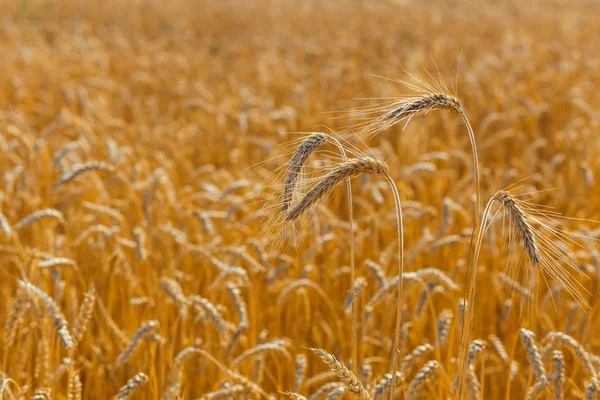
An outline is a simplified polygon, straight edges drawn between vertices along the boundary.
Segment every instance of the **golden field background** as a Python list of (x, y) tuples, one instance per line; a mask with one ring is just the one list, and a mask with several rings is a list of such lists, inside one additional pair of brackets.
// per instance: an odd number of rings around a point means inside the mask
[[(557, 227), (577, 235), (559, 244), (579, 271), (588, 308), (579, 306), (567, 292), (540, 278), (535, 288), (529, 286), (521, 271), (532, 271), (520, 246), (507, 243), (501, 220), (494, 223), (486, 236), (479, 264), (472, 337), (487, 341), (487, 347), (474, 358), (465, 397), (487, 399), (591, 399), (597, 396), (596, 370), (600, 372), (599, 276), (600, 194), (596, 182), (600, 160), (600, 5), (594, 1), (429, 1), (192, 1), (3, 1), (0, 21), (0, 210), (4, 219), (0, 240), (1, 393), (0, 398), (106, 399), (116, 395), (138, 372), (147, 375), (129, 398), (146, 399), (286, 398), (283, 392), (297, 392), (309, 398), (327, 382), (340, 382), (309, 348), (323, 348), (353, 370), (374, 399), (376, 388), (386, 373), (397, 310), (393, 289), (359, 324), (358, 365), (351, 367), (351, 316), (345, 304), (350, 287), (349, 222), (343, 187), (293, 235), (272, 220), (283, 179), (281, 172), (303, 132), (338, 130), (357, 122), (331, 112), (373, 103), (359, 99), (393, 97), (411, 93), (405, 86), (379, 77), (406, 79), (405, 70), (432, 81), (426, 70), (450, 83), (457, 77), (458, 96), (474, 128), (479, 152), (483, 203), (499, 190), (524, 179), (522, 192), (539, 191), (532, 200), (574, 219), (557, 219)], [(399, 189), (404, 211), (405, 272), (436, 268), (439, 272), (424, 276), (424, 286), (405, 284), (397, 398), (450, 399), (457, 370), (465, 278), (474, 213), (473, 165), (468, 138), (459, 117), (442, 110), (414, 117), (404, 131), (402, 122), (356, 148), (386, 162)], [(366, 284), (357, 295), (359, 316), (378, 290), (396, 275), (397, 247), (394, 202), (381, 177), (373, 176), (353, 180), (356, 274)], [(534, 332), (550, 385), (536, 393), (537, 374), (519, 332), (523, 326)], [(327, 144), (306, 169), (317, 176), (339, 158)], [(58, 333), (61, 313), (68, 331), (82, 335), (69, 351)], [(59, 181), (80, 163), (105, 162), (63, 184)], [(353, 398), (331, 384), (321, 398)], [(297, 378), (298, 354), (307, 356), (303, 380)], [(562, 351), (564, 374), (558, 373), (553, 350)], [(552, 339), (553, 332), (563, 332), (574, 340), (566, 344)], [(421, 369), (432, 359), (438, 367), (429, 378)], [(82, 303), (90, 318), (81, 318)], [(506, 348), (505, 357), (494, 343)]]

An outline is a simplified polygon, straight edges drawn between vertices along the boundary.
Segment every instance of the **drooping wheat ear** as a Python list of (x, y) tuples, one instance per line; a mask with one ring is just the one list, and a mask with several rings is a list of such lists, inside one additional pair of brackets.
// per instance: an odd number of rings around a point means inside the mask
[(349, 390), (344, 386), (340, 386), (340, 387), (333, 389), (328, 395), (326, 399), (327, 400), (335, 400), (339, 398), (341, 396)]
[(73, 327), (73, 338), (77, 346), (80, 343), (85, 333), (88, 328), (89, 322), (91, 318), (95, 303), (96, 299), (96, 290), (92, 287), (85, 295), (84, 299), (79, 310), (79, 313)]
[(389, 176), (389, 170), (386, 164), (382, 162), (369, 157), (362, 157), (360, 158), (352, 159), (340, 164), (327, 174), (316, 186), (312, 188), (286, 216), (286, 221), (292, 221), (296, 219), (322, 198), (332, 191), (335, 186), (349, 179), (365, 174), (377, 174)]
[(53, 219), (57, 221), (61, 224), (64, 224), (65, 222), (63, 215), (60, 211), (50, 208), (35, 211), (24, 218), (15, 225), (15, 229), (21, 229), (26, 227), (40, 220), (45, 219)]
[(227, 290), (230, 296), (233, 299), (240, 321), (237, 327), (232, 336), (228, 345), (225, 358), (228, 359), (230, 355), (237, 343), (242, 334), (248, 329), (249, 325), (246, 306), (244, 301), (241, 295), (241, 291), (238, 287), (231, 283), (227, 284)]
[(128, 361), (135, 351), (143, 341), (147, 340), (157, 333), (159, 326), (158, 321), (152, 320), (145, 323), (135, 332), (126, 348), (122, 352), (117, 358), (113, 367), (116, 368), (122, 365)]
[(54, 184), (55, 188), (68, 183), (72, 181), (81, 175), (87, 172), (92, 171), (102, 171), (113, 172), (115, 171), (114, 167), (110, 165), (105, 162), (99, 161), (93, 161), (88, 163), (80, 164), (76, 164), (69, 170), (63, 173), (59, 178)]
[(69, 258), (63, 257), (53, 257), (48, 259), (39, 261), (38, 266), (40, 268), (55, 268), (62, 267), (71, 268), (77, 266), (77, 262)]
[(511, 194), (505, 191), (499, 191), (494, 197), (508, 213), (520, 235), (522, 244), (529, 258), (533, 265), (540, 265), (541, 259), (540, 250), (532, 227), (528, 220), (526, 213)]
[(230, 385), (230, 386), (222, 388), (204, 395), (199, 399), (206, 400), (211, 400), (228, 399), (235, 398), (232, 396), (237, 396), (241, 395), (246, 392), (247, 392), (247, 388), (242, 385)]
[(97, 212), (97, 213), (105, 215), (113, 219), (117, 222), (122, 223), (125, 219), (123, 215), (117, 209), (107, 206), (89, 202), (85, 201), (81, 203), (85, 209)]
[(370, 395), (363, 386), (359, 379), (343, 364), (332, 355), (321, 349), (311, 348), (312, 351), (315, 352), (328, 367), (331, 371), (335, 373), (345, 385), (350, 393), (351, 393), (360, 399), (371, 399)]
[(553, 352), (552, 359), (554, 368), (553, 375), (554, 396), (554, 400), (563, 400), (565, 377), (565, 372), (564, 357), (561, 351), (556, 350)]
[(297, 181), (307, 160), (310, 156), (319, 146), (327, 141), (327, 135), (317, 132), (312, 134), (302, 141), (296, 150), (289, 162), (288, 172), (285, 181), (284, 189), (282, 197), (281, 210), (282, 213), (286, 213), (290, 206)]
[(452, 95), (435, 90), (431, 90), (418, 96), (408, 97), (404, 97), (389, 103), (366, 107), (361, 109), (350, 110), (350, 115), (365, 118), (371, 117), (375, 113), (383, 113), (370, 121), (359, 125), (360, 130), (359, 136), (364, 139), (370, 138), (388, 129), (399, 122), (404, 121), (410, 122), (411, 118), (421, 113), (426, 113), (432, 110), (440, 110), (444, 109), (449, 110), (457, 114), (463, 115), (463, 109), (458, 99)]
[(373, 375), (373, 371), (371, 359), (369, 358), (364, 358), (363, 362), (360, 369), (360, 375), (362, 383), (368, 387), (366, 388), (370, 390), (369, 386)]
[(487, 346), (487, 343), (483, 340), (479, 339), (475, 339), (470, 345), (468, 357), (468, 365), (472, 365), (474, 360), (477, 355), (485, 350)]
[(415, 376), (408, 389), (406, 397), (407, 399), (420, 398), (420, 395), (428, 381), (433, 380), (438, 373), (440, 365), (436, 360), (431, 360), (425, 364), (425, 365)]
[(307, 400), (306, 397), (300, 394), (293, 392), (284, 392), (284, 394), (292, 399), (297, 400)]
[(474, 365), (470, 365), (468, 369), (467, 382), (469, 393), (469, 400), (481, 400), (481, 385), (477, 376)]
[(174, 386), (180, 383), (183, 364), (186, 360), (196, 355), (201, 354), (199, 350), (199, 346), (197, 344), (193, 346), (189, 346), (180, 351), (175, 358), (171, 367), (168, 380), (169, 386)]
[(490, 335), (488, 338), (494, 350), (498, 356), (505, 365), (509, 365), (510, 363), (510, 358), (502, 342), (498, 337), (494, 335)]
[(584, 400), (592, 400), (596, 399), (599, 391), (600, 383), (597, 377), (592, 377), (588, 383), (587, 382)]
[(551, 332), (548, 336), (552, 342), (553, 345), (561, 346), (570, 350), (582, 366), (586, 373), (590, 377), (596, 377), (596, 371), (589, 353), (584, 348), (579, 342), (572, 337), (562, 332)]
[(167, 400), (180, 399), (179, 395), (181, 391), (182, 387), (181, 383), (177, 383), (173, 385), (170, 385), (164, 393), (161, 399), (163, 400)]
[[(335, 381), (337, 382), (329, 382), (325, 383), (318, 388), (310, 397), (309, 400), (315, 400), (319, 399), (336, 388), (341, 387), (345, 387), (343, 383), (339, 382)], [(331, 373), (329, 370), (327, 373)], [(307, 379), (307, 383), (309, 382)], [(334, 373), (333, 376), (335, 377)]]
[(78, 371), (73, 371), (69, 377), (68, 388), (68, 400), (82, 400), (82, 383), (80, 379)]
[(450, 330), (452, 323), (454, 319), (454, 312), (448, 309), (444, 309), (439, 315), (437, 321), (437, 331), (439, 346), (444, 347), (447, 345), (450, 334)]
[(254, 357), (261, 355), (267, 352), (270, 352), (278, 354), (290, 360), (293, 359), (289, 353), (286, 348), (290, 346), (291, 342), (287, 339), (277, 339), (270, 342), (258, 345), (253, 348), (246, 351), (231, 362), (232, 368), (236, 369), (239, 364), (245, 360)]
[(23, 317), (30, 305), (30, 303), (27, 292), (22, 287), (18, 287), (15, 296), (15, 300), (6, 321), (4, 335), (4, 348), (7, 349), (13, 345), (16, 339), (19, 327), (23, 321)]
[(31, 400), (51, 400), (52, 398), (52, 392), (50, 388), (42, 387), (44, 388), (38, 388), (34, 393), (31, 398)]
[(222, 335), (226, 335), (227, 331), (227, 326), (216, 306), (207, 299), (197, 295), (193, 295), (188, 298), (194, 308), (202, 312), (207, 314), (211, 321), (213, 323), (217, 326), (219, 330)]
[(4, 214), (0, 211), (0, 229), (4, 234), (7, 239), (11, 237), (12, 233), (12, 231), (9, 223), (7, 219)]
[(344, 304), (344, 314), (350, 314), (353, 297), (359, 296), (364, 289), (367, 285), (367, 280), (363, 277), (358, 277), (354, 283), (354, 288), (349, 288)]
[(545, 368), (543, 364), (542, 359), (535, 340), (535, 335), (530, 331), (522, 327), (520, 331), (522, 341), (527, 351), (528, 355), (529, 362), (533, 369), (535, 374), (538, 381), (547, 386), (549, 384)]
[(518, 362), (513, 360), (514, 361), (511, 361), (509, 369), (509, 377), (510, 381), (513, 381), (516, 377), (519, 371), (519, 369), (520, 367)]
[(74, 346), (74, 343), (71, 335), (68, 329), (68, 324), (58, 305), (56, 303), (52, 298), (36, 286), (25, 280), (19, 280), (19, 286), (25, 290), (31, 297), (34, 297), (40, 300), (46, 309), (48, 314), (51, 318), (61, 340), (67, 349), (72, 350)]
[(132, 396), (141, 386), (149, 381), (149, 379), (147, 375), (143, 373), (138, 373), (133, 377), (121, 388), (119, 392), (115, 397), (116, 399), (121, 400), (125, 400), (131, 398)]
[(180, 313), (183, 319), (187, 317), (189, 301), (185, 296), (180, 285), (176, 280), (166, 277), (160, 278), (160, 283), (162, 287), (172, 300), (177, 304), (180, 309)]
[[(393, 381), (391, 373), (386, 373), (380, 381), (376, 384), (373, 395), (374, 400), (375, 400), (381, 397), (389, 391)], [(402, 384), (405, 380), (405, 376), (400, 372), (396, 372), (396, 378), (394, 384), (397, 385)]]
[(295, 358), (296, 369), (295, 371), (294, 390), (299, 391), (304, 381), (306, 371), (308, 362), (306, 355), (302, 354), (298, 354)]
[(530, 290), (527, 289), (520, 284), (516, 281), (503, 273), (499, 273), (499, 279), (500, 283), (510, 290), (517, 293), (528, 301), (532, 301), (533, 297)]
[(140, 261), (146, 260), (147, 256), (146, 247), (145, 249), (146, 235), (141, 227), (137, 227), (133, 230), (133, 234), (135, 241), (135, 247), (137, 256)]
[(386, 279), (385, 273), (383, 270), (382, 266), (376, 262), (371, 260), (366, 260), (365, 265), (371, 273), (377, 283), (377, 287), (381, 289), (384, 285), (385, 287)]
[(401, 364), (400, 371), (404, 374), (408, 374), (413, 367), (417, 364), (417, 362), (421, 360), (433, 351), (434, 349), (432, 345), (428, 343), (421, 345), (417, 346), (412, 352), (404, 357)]

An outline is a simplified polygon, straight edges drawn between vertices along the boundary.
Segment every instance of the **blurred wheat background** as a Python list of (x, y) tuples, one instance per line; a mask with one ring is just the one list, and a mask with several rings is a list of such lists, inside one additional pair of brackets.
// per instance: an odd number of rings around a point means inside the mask
[[(299, 223), (284, 225), (276, 217), (288, 160), (306, 132), (322, 131), (334, 135), (362, 122), (341, 111), (412, 93), (395, 80), (413, 73), (432, 84), (441, 77), (456, 93), (473, 127), (479, 152), (482, 206), (498, 191), (514, 184), (520, 193), (532, 193), (536, 210), (561, 213), (570, 220), (549, 214), (549, 240), (558, 250), (545, 255), (567, 270), (581, 287), (579, 299), (529, 262), (519, 239), (507, 233), (506, 213), (500, 212), (484, 237), (479, 258), (464, 399), (596, 399), (600, 391), (599, 282), (600, 193), (597, 184), (600, 162), (600, 3), (591, 1), (314, 1), (102, 0), (3, 0), (0, 21), (0, 322), (0, 399), (170, 399), (389, 398), (392, 386), (398, 399), (458, 399), (460, 344), (475, 211), (475, 191), (470, 142), (460, 118), (444, 110), (432, 111), (391, 127), (369, 141), (353, 140), (348, 152), (384, 161), (399, 191), (404, 215), (404, 265), (401, 340), (394, 346), (398, 250), (394, 200), (384, 178), (374, 175), (352, 179), (357, 316), (357, 356), (353, 365), (350, 226), (345, 189), (342, 185)], [(343, 161), (328, 142), (308, 162), (293, 201), (297, 202), (326, 171)], [(393, 352), (398, 359), (395, 380), (390, 365)]]

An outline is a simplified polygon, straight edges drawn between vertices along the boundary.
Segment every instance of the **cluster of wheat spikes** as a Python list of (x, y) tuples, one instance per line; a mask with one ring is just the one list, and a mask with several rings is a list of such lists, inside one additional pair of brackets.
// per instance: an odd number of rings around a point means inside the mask
[(0, 400), (38, 399), (240, 400), (311, 399), (591, 400), (600, 398), (600, 248), (600, 190), (596, 184), (600, 163), (599, 30), (600, 10), (591, 0), (514, 2), (502, 0), (472, 6), (469, 2), (425, 1), (248, 0), (243, 2), (103, 0), (0, 0), (0, 299)]

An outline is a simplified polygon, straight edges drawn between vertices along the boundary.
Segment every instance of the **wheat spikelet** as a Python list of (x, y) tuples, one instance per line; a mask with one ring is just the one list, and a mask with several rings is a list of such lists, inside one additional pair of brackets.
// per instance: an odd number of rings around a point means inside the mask
[(117, 222), (122, 223), (124, 222), (125, 218), (119, 211), (111, 207), (85, 201), (81, 203), (85, 209), (89, 210), (94, 211), (107, 216), (113, 219)]
[(17, 223), (15, 226), (16, 229), (21, 229), (26, 227), (38, 221), (45, 219), (53, 219), (57, 221), (61, 224), (64, 224), (65, 222), (63, 215), (60, 211), (50, 208), (38, 210), (30, 214)]
[(87, 172), (92, 171), (102, 171), (113, 172), (116, 170), (112, 166), (104, 162), (98, 161), (93, 161), (88, 163), (80, 164), (76, 164), (69, 170), (63, 173), (59, 178), (54, 184), (55, 188), (68, 183), (72, 181), (81, 175)]
[(477, 355), (485, 350), (487, 346), (486, 342), (480, 339), (475, 339), (470, 345), (468, 356), (468, 360), (467, 361), (468, 365), (472, 365), (474, 360)]
[(362, 158), (353, 159), (338, 165), (331, 171), (325, 175), (321, 181), (310, 190), (286, 216), (286, 221), (290, 222), (296, 219), (307, 210), (330, 192), (336, 186), (340, 183), (357, 176), (365, 174), (378, 174), (388, 176), (389, 172), (388, 167), (382, 162), (369, 157), (360, 157)]
[(348, 293), (344, 302), (344, 313), (350, 315), (353, 296), (359, 296), (364, 289), (367, 285), (367, 280), (363, 277), (358, 277), (355, 281), (354, 288), (349, 288)]
[(342, 386), (332, 390), (328, 395), (326, 399), (329, 400), (333, 400), (337, 399), (349, 390), (344, 386)]
[(300, 394), (292, 392), (284, 392), (284, 394), (292, 399), (297, 400), (307, 400), (306, 397)]
[(448, 309), (444, 309), (439, 315), (437, 321), (437, 331), (438, 339), (440, 346), (444, 347), (447, 343), (449, 338), (451, 325), (454, 319), (454, 313)]
[(540, 353), (537, 346), (533, 332), (523, 328), (521, 328), (520, 332), (522, 341), (527, 351), (529, 362), (533, 369), (536, 376), (537, 380), (547, 387), (549, 383), (547, 377), (546, 371), (542, 361)]
[[(373, 394), (373, 399), (377, 399), (381, 397), (389, 391), (391, 387), (393, 379), (391, 373), (386, 373), (380, 381), (376, 385)], [(395, 382), (396, 385), (403, 383), (406, 377), (401, 372), (397, 372)]]
[(44, 388), (38, 388), (34, 393), (31, 398), (31, 400), (51, 400), (52, 398), (52, 392), (50, 388), (42, 387)]
[(217, 326), (220, 331), (222, 335), (226, 335), (227, 327), (216, 306), (207, 299), (197, 295), (195, 295), (188, 298), (191, 303), (193, 307), (208, 314), (212, 322)]
[(339, 387), (344, 386), (344, 384), (336, 381), (337, 382), (329, 382), (324, 384), (318, 389), (310, 396), (309, 400), (317, 400), (324, 396), (326, 394), (330, 392), (334, 389)]
[(114, 397), (119, 400), (123, 400), (131, 398), (133, 394), (139, 390), (141, 386), (149, 381), (149, 379), (147, 375), (143, 373), (138, 373), (127, 382), (119, 391), (119, 393)]
[(564, 357), (561, 351), (555, 350), (552, 356), (552, 360), (554, 368), (553, 373), (554, 400), (562, 400), (563, 398), (565, 378), (565, 372)]
[(488, 339), (492, 345), (492, 346), (496, 353), (505, 365), (509, 365), (510, 363), (510, 359), (502, 342), (498, 337), (494, 335), (490, 335)]
[(504, 191), (500, 191), (493, 196), (499, 201), (503, 208), (507, 211), (520, 235), (522, 244), (530, 260), (533, 265), (539, 265), (542, 259), (540, 253), (539, 246), (532, 227), (528, 221), (527, 215), (516, 199), (508, 192)]
[(295, 358), (296, 369), (295, 371), (294, 390), (299, 391), (304, 381), (306, 371), (308, 364), (308, 360), (305, 354), (298, 354)]
[(180, 383), (182, 370), (184, 361), (190, 358), (195, 355), (201, 354), (197, 345), (193, 345), (185, 348), (179, 352), (173, 361), (169, 375), (169, 387), (172, 387)]
[(203, 395), (201, 399), (207, 400), (230, 399), (237, 395), (238, 396), (246, 392), (248, 390), (242, 385), (234, 385)]
[(371, 397), (357, 377), (332, 355), (321, 349), (311, 348), (312, 351), (315, 352), (328, 367), (331, 371), (335, 373), (345, 385), (350, 393), (361, 399), (371, 399)]
[(152, 321), (145, 322), (135, 333), (132, 337), (127, 346), (117, 358), (114, 364), (114, 369), (126, 363), (140, 345), (142, 341), (146, 340), (156, 333), (158, 329), (159, 325), (157, 321), (151, 320)]
[(23, 317), (30, 304), (27, 293), (22, 287), (18, 287), (15, 296), (15, 300), (6, 321), (4, 333), (4, 348), (6, 349), (11, 348), (15, 341), (19, 327), (23, 321)]
[(0, 211), (0, 228), (4, 234), (7, 239), (11, 237), (12, 233), (12, 230), (8, 221), (5, 215)]
[(470, 400), (481, 400), (481, 385), (479, 381), (473, 365), (470, 365), (468, 370), (467, 381), (468, 391)]
[(416, 347), (412, 352), (404, 357), (401, 364), (400, 372), (406, 375), (416, 364), (418, 362), (431, 353), (434, 349), (431, 344), (427, 343)]
[(181, 391), (182, 386), (180, 383), (176, 383), (176, 384), (169, 386), (161, 398), (163, 400), (170, 400), (177, 399), (179, 398), (179, 394)]
[(291, 344), (289, 339), (278, 339), (271, 342), (258, 345), (255, 347), (246, 351), (232, 361), (231, 365), (234, 369), (243, 361), (256, 356), (261, 355), (266, 352), (273, 352), (291, 360), (292, 358), (288, 351), (285, 349)]
[(80, 343), (88, 327), (91, 318), (95, 303), (96, 299), (96, 290), (92, 287), (85, 295), (84, 299), (79, 310), (79, 313), (75, 322), (73, 326), (73, 338), (76, 345)]
[(499, 280), (504, 286), (513, 291), (519, 293), (523, 297), (529, 301), (533, 301), (533, 297), (530, 291), (525, 288), (517, 282), (508, 276), (503, 273), (499, 273)]
[(415, 376), (408, 389), (406, 396), (407, 399), (416, 399), (421, 397), (420, 395), (425, 387), (428, 381), (431, 381), (438, 374), (438, 370), (440, 366), (438, 362), (434, 360), (431, 360), (425, 364), (425, 365)]
[(19, 280), (19, 286), (25, 290), (31, 296), (40, 300), (46, 309), (48, 314), (51, 318), (61, 340), (65, 347), (70, 350), (75, 346), (71, 335), (68, 329), (68, 324), (64, 316), (61, 312), (59, 307), (54, 300), (39, 288), (27, 281), (23, 280)]
[(327, 141), (327, 135), (317, 132), (312, 134), (302, 141), (296, 150), (289, 162), (288, 172), (286, 177), (285, 182), (281, 205), (281, 212), (286, 213), (290, 206), (297, 181), (307, 160), (310, 156), (319, 146)]
[(596, 371), (589, 354), (583, 347), (579, 342), (572, 337), (564, 333), (560, 332), (551, 332), (548, 336), (554, 345), (558, 345), (568, 349), (572, 352), (575, 357), (583, 367), (588, 377), (596, 377)]
[(592, 400), (597, 398), (599, 390), (600, 383), (597, 378), (598, 377), (592, 377), (588, 383), (587, 382), (585, 393), (584, 400)]
[(82, 400), (82, 383), (80, 379), (78, 371), (73, 371), (69, 377), (67, 395), (68, 400)]
[(176, 280), (166, 277), (160, 277), (160, 284), (161, 286), (169, 296), (172, 300), (173, 299), (180, 308), (180, 313), (184, 320), (187, 316), (189, 302), (188, 301), (183, 293), (182, 288)]
[(380, 288), (384, 286), (386, 282), (386, 277), (381, 265), (371, 260), (366, 260), (365, 265), (369, 270), (377, 283), (377, 287)]
[(147, 256), (145, 245), (146, 237), (144, 232), (142, 228), (137, 227), (133, 230), (133, 234), (135, 241), (135, 247), (137, 256), (140, 261), (146, 260)]
[(74, 267), (78, 264), (73, 260), (68, 258), (62, 257), (54, 257), (44, 260), (43, 260), (38, 263), (38, 267), (43, 268), (47, 268), (68, 267)]

